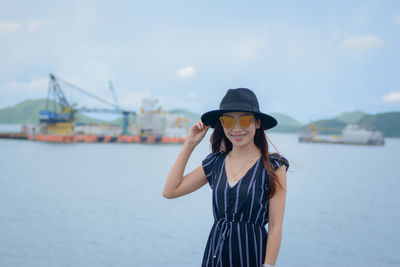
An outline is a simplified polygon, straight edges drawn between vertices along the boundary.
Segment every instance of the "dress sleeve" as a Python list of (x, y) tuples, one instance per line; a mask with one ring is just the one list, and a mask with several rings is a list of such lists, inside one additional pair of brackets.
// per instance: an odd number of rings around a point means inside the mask
[(287, 173), (289, 166), (289, 161), (284, 157), (276, 153), (274, 153), (270, 155), (270, 161), (274, 169), (277, 170), (280, 166), (285, 165), (286, 171)]
[(213, 188), (213, 180), (214, 174), (215, 164), (217, 161), (217, 159), (220, 154), (220, 152), (215, 152), (217, 153), (212, 153), (206, 156), (206, 157), (202, 162), (203, 169), (207, 179), (211, 188)]

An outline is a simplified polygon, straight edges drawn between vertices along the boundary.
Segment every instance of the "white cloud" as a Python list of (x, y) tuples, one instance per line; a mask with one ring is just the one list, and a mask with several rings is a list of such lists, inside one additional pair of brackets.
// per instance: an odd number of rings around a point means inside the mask
[(14, 94), (14, 95), (21, 94), (25, 96), (25, 97), (29, 97), (38, 96), (39, 93), (46, 92), (49, 81), (50, 80), (46, 77), (35, 77), (32, 79), (33, 80), (20, 82), (21, 81), (14, 81), (16, 80), (6, 82), (2, 88), (3, 93)]
[(190, 92), (188, 95), (189, 98), (196, 98), (200, 96), (195, 92)]
[(400, 15), (395, 15), (394, 19), (394, 23), (398, 25), (396, 26), (399, 26), (400, 28)]
[(27, 24), (28, 30), (31, 32), (37, 31), (41, 26), (41, 22), (39, 21), (28, 21)]
[(186, 66), (188, 67), (185, 67), (181, 69), (179, 69), (176, 73), (176, 75), (183, 78), (190, 77), (196, 75), (196, 73), (197, 73), (195, 68), (191, 66)]
[(0, 106), (2, 107), (11, 106), (16, 104), (27, 99), (31, 99), (46, 98), (47, 94), (49, 79), (46, 77), (34, 77), (28, 81), (18, 81), (14, 80), (6, 82), (4, 85), (0, 86), (0, 90), (2, 97), (1, 96)]
[(245, 60), (253, 60), (257, 59), (260, 54), (260, 53), (264, 47), (265, 47), (267, 42), (265, 41), (244, 41), (237, 44), (234, 49), (236, 54), (240, 59)]
[(26, 22), (26, 25), (19, 22), (0, 22), (0, 34), (4, 34), (15, 33), (26, 27), (27, 27), (28, 31), (33, 32), (39, 30), (42, 24), (40, 21), (35, 20), (31, 20)]
[(0, 22), (0, 34), (4, 33), (6, 34), (10, 33), (14, 33), (18, 31), (22, 28), (22, 24), (17, 22)]
[(383, 101), (386, 102), (391, 103), (396, 102), (400, 102), (400, 92), (390, 92), (392, 93), (385, 94), (382, 98)]
[(384, 45), (384, 41), (378, 36), (372, 35), (366, 35), (362, 36), (356, 36), (347, 38), (342, 41), (338, 46), (339, 49), (354, 51), (365, 52), (371, 49), (383, 46)]

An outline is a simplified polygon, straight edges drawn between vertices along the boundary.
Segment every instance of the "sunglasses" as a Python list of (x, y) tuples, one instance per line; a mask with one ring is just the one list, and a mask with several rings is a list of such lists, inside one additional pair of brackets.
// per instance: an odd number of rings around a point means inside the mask
[(243, 115), (238, 118), (234, 118), (230, 116), (225, 115), (220, 117), (220, 120), (223, 127), (229, 129), (234, 127), (237, 120), (238, 122), (240, 127), (244, 128), (248, 128), (250, 126), (253, 119), (253, 115)]

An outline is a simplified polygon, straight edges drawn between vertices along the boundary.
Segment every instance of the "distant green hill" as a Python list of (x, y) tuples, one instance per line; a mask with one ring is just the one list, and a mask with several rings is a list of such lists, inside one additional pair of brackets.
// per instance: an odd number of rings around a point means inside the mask
[(6, 108), (0, 109), (0, 122), (5, 124), (10, 123), (10, 124), (15, 123), (38, 123), (39, 119), (39, 111), (45, 108), (46, 104), (46, 99), (32, 100), (30, 99), (19, 103), (12, 107), (8, 107)]
[[(7, 124), (21, 124), (28, 123), (35, 124), (39, 122), (39, 110), (45, 110), (46, 106), (46, 99), (40, 99), (34, 100), (30, 99), (19, 103), (14, 106), (0, 109), (0, 123)], [(75, 115), (76, 119), (75, 122), (88, 123), (96, 123), (100, 124), (105, 123), (109, 123), (106, 121), (100, 120), (88, 117), (78, 112)]]
[(368, 114), (364, 112), (359, 110), (356, 110), (352, 112), (344, 112), (337, 116), (333, 118), (333, 119), (347, 123), (347, 124), (352, 123), (350, 124), (357, 123), (364, 115), (368, 115)]
[(299, 122), (293, 118), (287, 115), (286, 115), (279, 113), (271, 113), (271, 117), (272, 116), (277, 119), (278, 123), (278, 125), (280, 124), (288, 126), (301, 127), (303, 124)]
[(400, 137), (400, 112), (389, 112), (387, 113), (381, 113), (374, 115), (366, 115), (361, 118), (358, 123), (359, 124), (371, 127), (378, 130), (382, 131), (385, 137)]
[(291, 133), (295, 132), (301, 128), (302, 127), (302, 123), (299, 122), (293, 118), (287, 115), (282, 114), (278, 113), (271, 113), (270, 115), (277, 119), (278, 123), (278, 125), (270, 130), (270, 131), (275, 132), (282, 132)]

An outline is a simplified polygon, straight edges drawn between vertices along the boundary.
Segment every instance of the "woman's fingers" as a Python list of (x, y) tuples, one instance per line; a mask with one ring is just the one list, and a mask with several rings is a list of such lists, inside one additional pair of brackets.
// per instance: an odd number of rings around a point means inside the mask
[(209, 126), (204, 125), (200, 120), (198, 123), (200, 131), (203, 133), (207, 132), (207, 130), (211, 127)]
[(197, 121), (190, 129), (187, 137), (187, 141), (190, 143), (194, 143), (197, 145), (204, 137), (207, 131), (210, 127), (211, 126), (205, 126), (201, 121)]
[(205, 132), (203, 133), (206, 133), (210, 127), (211, 126), (205, 126), (203, 123), (203, 130), (201, 130)]
[(196, 128), (201, 131), (203, 130), (204, 126), (202, 122), (200, 121), (199, 121), (195, 124), (195, 128)]
[(203, 123), (200, 121), (196, 124), (198, 124), (198, 128), (202, 131), (204, 127)]

